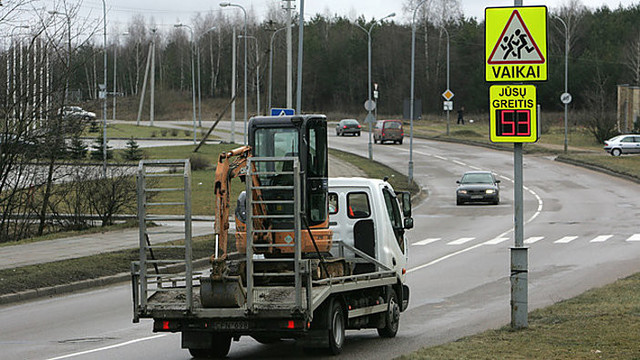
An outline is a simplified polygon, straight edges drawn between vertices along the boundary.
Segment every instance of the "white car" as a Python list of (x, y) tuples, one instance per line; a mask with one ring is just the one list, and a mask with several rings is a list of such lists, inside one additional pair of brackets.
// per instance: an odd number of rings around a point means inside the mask
[(618, 156), (622, 154), (627, 154), (640, 153), (640, 135), (635, 134), (626, 134), (617, 136), (605, 141), (604, 150), (608, 152), (613, 156)]
[(62, 110), (63, 117), (68, 118), (73, 118), (85, 120), (94, 120), (97, 118), (95, 113), (87, 111), (78, 106), (65, 106)]

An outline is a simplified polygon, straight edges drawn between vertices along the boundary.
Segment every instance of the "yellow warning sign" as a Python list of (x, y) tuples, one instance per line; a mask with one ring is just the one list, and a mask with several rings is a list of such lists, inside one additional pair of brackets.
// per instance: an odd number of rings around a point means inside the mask
[(533, 6), (535, 7), (485, 8), (485, 80), (491, 82), (520, 82), (547, 81), (547, 6)]
[(492, 85), (490, 88), (490, 140), (493, 142), (509, 142), (513, 143), (534, 142), (538, 140), (537, 108), (536, 99), (536, 89), (534, 85)]

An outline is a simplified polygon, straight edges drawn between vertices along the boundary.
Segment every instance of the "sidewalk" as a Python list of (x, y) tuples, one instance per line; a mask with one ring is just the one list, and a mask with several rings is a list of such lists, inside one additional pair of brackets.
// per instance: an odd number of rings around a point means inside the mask
[[(126, 229), (94, 234), (90, 234), (37, 242), (21, 245), (0, 247), (0, 269), (14, 268), (24, 266), (93, 255), (101, 253), (127, 249), (139, 248), (139, 235), (138, 228)], [(184, 233), (184, 223), (177, 222), (157, 222), (158, 227), (150, 228), (148, 232), (155, 232), (150, 237), (151, 243), (157, 243), (184, 239), (183, 235), (177, 232)], [(330, 156), (329, 177), (346, 176), (364, 176), (363, 172), (347, 163)], [(192, 221), (192, 237), (213, 234), (213, 221)], [(231, 231), (235, 231), (233, 222), (231, 222)]]

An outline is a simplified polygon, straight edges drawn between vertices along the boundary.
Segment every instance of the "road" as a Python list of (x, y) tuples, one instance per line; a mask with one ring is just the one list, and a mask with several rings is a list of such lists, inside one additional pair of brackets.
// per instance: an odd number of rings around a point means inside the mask
[[(396, 339), (380, 339), (374, 331), (348, 332), (344, 353), (337, 359), (386, 359), (426, 346), (453, 340), (485, 329), (498, 327), (510, 322), (509, 247), (513, 245), (513, 166), (512, 153), (453, 144), (415, 139), (413, 151), (415, 178), (430, 196), (414, 208), (415, 228), (409, 232), (410, 246), (410, 266), (408, 281), (411, 288), (410, 308), (401, 316), (400, 330)], [(530, 309), (548, 305), (640, 270), (640, 236), (636, 223), (640, 212), (634, 203), (640, 196), (637, 184), (599, 173), (555, 162), (549, 156), (526, 156), (524, 162), (525, 200), (525, 238), (529, 248), (529, 291)], [(0, 336), (4, 359), (190, 359), (188, 352), (180, 349), (180, 335), (152, 334), (150, 321), (131, 324), (130, 284), (0, 308), (0, 321), (3, 325)], [(494, 171), (502, 181), (502, 202), (499, 206), (479, 205), (455, 206), (455, 182), (465, 170), (486, 169)], [(305, 355), (293, 342), (287, 341), (272, 346), (260, 345), (248, 337), (232, 344), (230, 359), (272, 358), (300, 358)], [(409, 141), (401, 145), (374, 145), (374, 158), (403, 172), (407, 169)], [(367, 137), (338, 138), (330, 131), (330, 146), (367, 155)]]

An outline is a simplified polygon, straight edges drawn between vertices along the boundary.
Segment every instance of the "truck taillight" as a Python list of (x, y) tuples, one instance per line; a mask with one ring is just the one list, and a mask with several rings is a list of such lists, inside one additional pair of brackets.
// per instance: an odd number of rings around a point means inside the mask
[(304, 328), (306, 324), (304, 320), (287, 320), (282, 323), (282, 328), (293, 330), (294, 329), (300, 329)]
[(167, 331), (175, 331), (179, 330), (181, 324), (177, 321), (167, 320), (155, 320), (154, 323), (153, 328), (154, 332)]
[(163, 321), (162, 324), (162, 329), (165, 330), (170, 330), (171, 326), (170, 328), (170, 322), (168, 321)]

